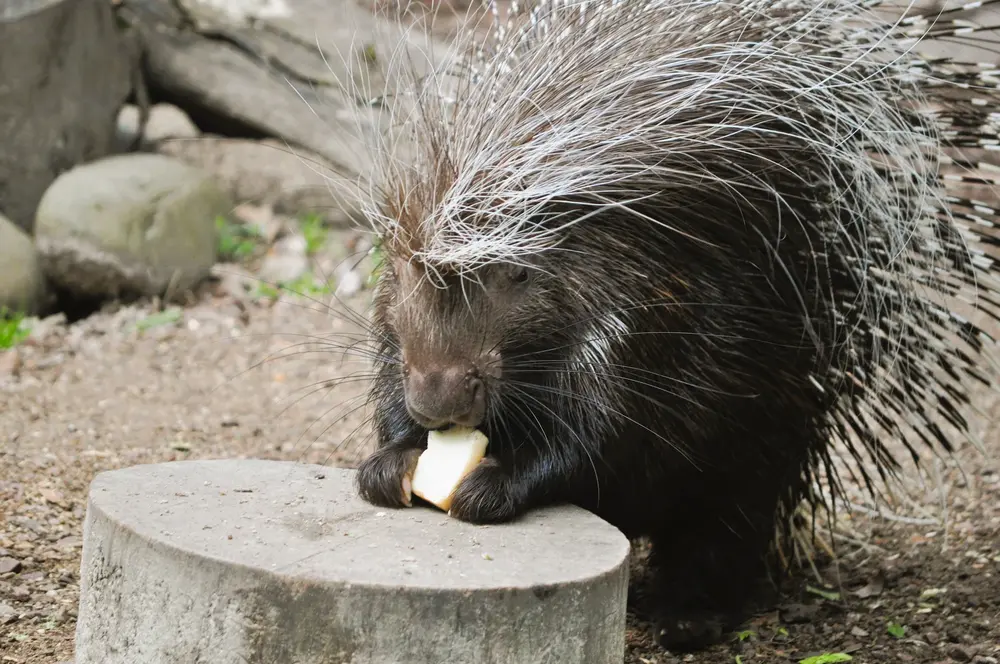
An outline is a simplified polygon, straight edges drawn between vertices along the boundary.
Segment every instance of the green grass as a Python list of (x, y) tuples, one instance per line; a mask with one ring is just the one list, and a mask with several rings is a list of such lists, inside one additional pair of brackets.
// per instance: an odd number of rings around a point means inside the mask
[(321, 216), (311, 213), (303, 216), (300, 221), (300, 228), (303, 235), (306, 240), (308, 254), (314, 254), (323, 248), (328, 238), (329, 230)]
[(25, 322), (25, 318), (23, 314), (9, 311), (6, 307), (0, 307), (0, 350), (4, 350), (12, 348), (20, 343), (30, 335), (30, 329)]
[(218, 257), (225, 261), (238, 261), (246, 259), (252, 256), (260, 245), (262, 237), (258, 228), (251, 224), (237, 224), (232, 222), (224, 217), (220, 216), (215, 219), (218, 240), (217, 253)]
[(275, 299), (279, 296), (280, 292), (284, 291), (306, 297), (312, 297), (331, 294), (334, 290), (332, 285), (321, 279), (316, 278), (312, 273), (307, 272), (296, 280), (276, 285), (262, 283), (257, 286), (256, 297), (264, 297)]
[[(221, 260), (238, 262), (253, 257), (264, 244), (261, 230), (252, 224), (235, 223), (220, 215), (215, 221), (218, 241), (217, 254)], [(300, 218), (300, 229), (306, 241), (308, 254), (315, 254), (325, 246), (328, 240), (329, 230), (320, 214), (308, 213)]]

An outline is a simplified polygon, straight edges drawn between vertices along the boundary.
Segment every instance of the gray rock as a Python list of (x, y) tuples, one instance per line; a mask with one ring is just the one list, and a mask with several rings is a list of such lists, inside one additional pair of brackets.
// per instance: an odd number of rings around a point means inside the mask
[(258, 460), (179, 461), (100, 473), (91, 485), (85, 526), (75, 657), (77, 664), (211, 662), (215, 664), (270, 662), (380, 664), (522, 664), (621, 664), (624, 656), (629, 543), (619, 531), (586, 510), (564, 505), (531, 511), (512, 524), (479, 527), (453, 519), (434, 508), (380, 509), (361, 501), (353, 486), (356, 471), (296, 463)]
[(205, 136), (196, 140), (166, 141), (156, 147), (158, 153), (172, 156), (212, 174), (235, 200), (252, 202), (273, 207), (276, 212), (284, 214), (297, 214), (305, 212), (320, 212), (332, 226), (346, 227), (362, 215), (357, 201), (363, 199), (357, 186), (341, 175), (335, 167), (321, 157), (301, 148), (293, 147), (276, 140), (257, 141), (210, 136)]
[(335, 293), (338, 297), (351, 297), (361, 291), (364, 286), (364, 279), (358, 270), (351, 270), (342, 273), (337, 281)]
[(107, 0), (7, 0), (0, 3), (0, 130), (4, 145), (0, 153), (0, 208), (13, 222), (30, 233), (37, 204), (46, 189), (58, 175), (72, 166), (110, 154), (114, 150), (115, 114), (130, 92), (134, 53), (116, 25), (112, 3)]
[(0, 574), (4, 574), (12, 572), (17, 572), (21, 569), (22, 565), (20, 561), (11, 557), (0, 558)]
[[(130, 15), (141, 25), (147, 75), (175, 104), (191, 103), (222, 122), (233, 123), (280, 139), (278, 143), (300, 146), (321, 156), (351, 181), (368, 170), (368, 149), (374, 135), (388, 129), (389, 113), (361, 113), (361, 102), (391, 91), (399, 84), (402, 72), (412, 70), (419, 76), (445, 64), (453, 57), (451, 45), (381, 18), (363, 4), (347, 0), (286, 0), (282, 11), (229, 3), (227, 10), (203, 1), (146, 0), (129, 3)], [(246, 46), (234, 49), (233, 42)]]
[(8, 604), (0, 602), (0, 625), (7, 625), (17, 621), (19, 614), (15, 609)]
[(119, 150), (126, 151), (137, 144), (140, 149), (148, 149), (163, 141), (173, 139), (188, 140), (199, 137), (200, 131), (187, 114), (177, 107), (170, 104), (154, 104), (149, 110), (149, 114), (145, 128), (140, 128), (140, 111), (137, 106), (130, 104), (124, 106), (118, 114), (117, 123), (117, 140)]
[(276, 241), (263, 260), (259, 272), (259, 276), (263, 281), (272, 285), (286, 284), (294, 281), (303, 276), (308, 271), (309, 265), (307, 254), (307, 241), (300, 233), (286, 236)]
[(46, 192), (39, 206), (36, 223), (36, 241), (44, 270), (51, 280), (80, 295), (114, 297), (124, 293), (154, 295), (184, 291), (206, 277), (216, 258), (217, 244), (215, 219), (232, 211), (232, 202), (209, 175), (186, 164), (162, 155), (134, 154), (111, 157), (75, 168), (59, 177)]
[(0, 213), (0, 264), (3, 268), (0, 272), (0, 309), (4, 308), (25, 313), (30, 315), (36, 313), (45, 296), (45, 280), (36, 250), (31, 238)]

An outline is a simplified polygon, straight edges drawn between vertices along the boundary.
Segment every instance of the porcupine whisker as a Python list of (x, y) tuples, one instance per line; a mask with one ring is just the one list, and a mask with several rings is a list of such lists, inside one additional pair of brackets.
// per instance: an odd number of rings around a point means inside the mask
[[(325, 418), (329, 413), (333, 412), (342, 407), (361, 401), (360, 404), (350, 407), (341, 415), (332, 421), (317, 434), (314, 441), (325, 435), (332, 427), (338, 424), (366, 406), (367, 401), (364, 393), (341, 402), (333, 406), (328, 409), (312, 423), (303, 430), (293, 445), (297, 446), (308, 432), (312, 429), (315, 423)], [(299, 456), (300, 460), (305, 457)], [(307, 449), (303, 455), (309, 450)]]
[[(557, 414), (551, 410), (550, 406), (539, 399), (533, 397), (522, 390), (517, 386), (508, 386), (508, 396), (510, 400), (510, 406), (514, 411), (514, 416), (525, 416), (519, 423), (536, 428), (543, 444), (551, 454), (558, 455), (559, 451), (553, 443), (539, 418), (539, 414), (529, 407), (525, 400), (530, 399), (542, 410), (544, 414), (558, 419)], [(511, 446), (515, 453), (529, 443), (532, 439), (516, 439), (512, 440), (506, 439), (514, 444)], [(509, 419), (517, 421), (514, 417)], [(584, 442), (579, 439), (580, 444)]]
[(621, 340), (630, 337), (658, 336), (684, 338), (689, 337), (722, 341), (745, 341), (782, 348), (799, 349), (807, 349), (812, 348), (813, 344), (798, 344), (780, 343), (765, 339), (754, 339), (736, 334), (707, 333), (699, 331), (667, 330), (637, 330), (624, 333), (598, 336), (554, 346), (543, 351), (533, 351), (519, 355), (510, 356), (510, 360), (521, 359), (535, 355), (574, 348), (598, 340)]
[[(349, 355), (364, 359), (377, 359), (381, 361), (391, 361), (391, 358), (374, 349), (358, 347), (370, 343), (370, 339), (356, 336), (350, 344), (342, 344), (331, 341), (329, 337), (338, 337), (343, 336), (354, 337), (349, 333), (332, 332), (323, 337), (288, 333), (277, 333), (286, 336), (297, 337), (295, 336), (305, 337), (308, 341), (293, 344), (277, 352), (283, 352), (296, 348), (313, 345), (314, 350), (308, 351), (299, 351), (291, 355), (318, 352), (329, 353), (334, 350), (342, 352), (345, 358)], [(272, 354), (268, 357), (274, 358), (276, 354)]]
[[(511, 388), (510, 393), (513, 398), (529, 399), (543, 410), (544, 414), (548, 415), (561, 425), (562, 429), (573, 437), (587, 456), (590, 465), (593, 472), (599, 500), (601, 480), (594, 457), (595, 452), (577, 432), (575, 428), (568, 423), (546, 403), (528, 392), (520, 385), (508, 382), (508, 386)], [(538, 425), (539, 433), (550, 452), (557, 457), (560, 450), (549, 437), (537, 416), (531, 409), (527, 409), (527, 413), (531, 415)]]
[[(296, 392), (305, 392), (297, 397), (278, 413), (278, 417), (282, 416), (291, 408), (295, 406), (303, 400), (317, 393), (331, 389), (335, 386), (364, 383), (372, 377), (365, 375), (355, 376), (354, 375), (343, 378), (330, 379), (319, 381), (310, 385), (297, 388), (292, 392), (293, 396)], [(352, 398), (352, 400), (359, 398), (366, 398), (363, 393)]]
[[(653, 406), (655, 406), (665, 411), (672, 410), (667, 402), (657, 399), (637, 389), (624, 385), (618, 384), (615, 389), (620, 389)], [(682, 393), (676, 393), (664, 388), (659, 388), (660, 391), (681, 401), (684, 401), (700, 409), (705, 409), (704, 404), (700, 404), (692, 397), (687, 396)], [(610, 375), (607, 377), (612, 378), (618, 382), (634, 382), (617, 375)], [(581, 371), (576, 373), (576, 375), (585, 375), (589, 377), (596, 375)], [(504, 381), (508, 381), (511, 379), (500, 379), (499, 384), (504, 385)], [(574, 372), (566, 371), (564, 375), (573, 375)], [(572, 390), (566, 390), (564, 394), (572, 394)], [(559, 394), (563, 394), (562, 389)], [(529, 383), (522, 383), (526, 385)]]
[[(269, 362), (294, 356), (304, 353), (291, 353), (286, 355), (280, 354), (288, 349), (282, 349), (282, 351), (277, 351), (269, 354), (263, 359), (230, 376), (222, 383), (213, 388), (212, 391), (221, 388), (222, 385), (260, 367)], [(391, 356), (376, 352), (367, 352), (363, 350), (357, 352), (361, 359), (367, 360), (370, 362), (377, 362), (393, 364), (397, 362)], [(328, 354), (329, 350), (320, 349), (310, 352), (324, 352)], [(309, 335), (288, 335), (291, 336), (301, 336), (309, 338)], [(358, 343), (367, 343), (367, 340), (359, 340)], [(279, 333), (270, 333), (265, 336), (272, 336)], [(248, 337), (265, 335), (245, 335)], [(294, 347), (306, 344), (298, 344), (291, 347)], [(314, 337), (317, 339), (323, 339), (323, 337)]]
[(335, 294), (330, 295), (341, 305), (341, 309), (321, 301), (305, 293), (301, 293), (285, 285), (271, 283), (265, 280), (257, 279), (279, 290), (286, 290), (293, 293), (307, 301), (320, 306), (320, 308), (314, 308), (300, 302), (291, 301), (287, 303), (305, 310), (332, 316), (337, 319), (354, 324), (371, 333), (378, 334), (373, 328), (371, 322), (363, 315), (355, 311)]
[(697, 466), (689, 455), (687, 449), (679, 443), (672, 442), (635, 419), (616, 409), (612, 408), (606, 403), (593, 399), (588, 399), (581, 395), (572, 392), (560, 390), (549, 386), (521, 382), (506, 378), (502, 381), (508, 384), (519, 386), (523, 389), (529, 388), (555, 396), (559, 396), (591, 406), (602, 408), (605, 412), (617, 416), (649, 433), (678, 452), (693, 465)]
[(346, 374), (337, 374), (335, 377), (323, 379), (309, 384), (298, 387), (292, 390), (292, 394), (305, 390), (332, 389), (339, 386), (369, 381), (375, 376), (375, 372), (363, 372), (359, 371)]
[[(560, 333), (572, 328), (601, 321), (609, 316), (649, 309), (670, 308), (676, 308), (682, 311), (692, 307), (731, 309), (735, 311), (777, 315), (783, 312), (771, 308), (737, 304), (730, 304), (706, 301), (686, 301), (663, 297), (636, 301), (628, 305), (607, 310), (589, 317), (577, 318), (571, 322), (549, 331), (551, 333)], [(527, 355), (515, 354), (507, 355), (508, 359), (516, 359)], [(523, 343), (527, 345), (536, 340), (531, 337), (526, 337)], [(492, 350), (496, 349), (500, 344), (498, 343)]]
[(604, 368), (632, 372), (675, 383), (680, 385), (721, 395), (745, 398), (755, 398), (758, 394), (740, 394), (715, 388), (710, 385), (693, 383), (668, 374), (655, 372), (635, 366), (608, 362), (592, 363), (587, 369), (578, 369), (566, 368), (571, 362), (558, 360), (548, 361), (536, 361), (525, 364), (505, 363), (504, 370), (510, 372), (527, 371), (540, 373), (563, 374), (600, 377), (611, 379), (627, 380), (638, 385), (662, 391), (672, 396), (680, 397), (680, 394), (671, 391), (655, 383), (621, 375), (620, 373), (599, 371)]

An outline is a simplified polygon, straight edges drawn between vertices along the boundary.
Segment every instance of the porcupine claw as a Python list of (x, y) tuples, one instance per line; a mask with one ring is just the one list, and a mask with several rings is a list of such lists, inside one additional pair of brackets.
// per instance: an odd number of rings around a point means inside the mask
[(408, 507), (412, 507), (412, 481), (420, 455), (421, 450), (418, 450), (418, 453), (407, 455), (408, 464), (401, 480), (402, 497), (404, 506)]
[(412, 479), (422, 448), (401, 447), (391, 446), (379, 450), (365, 460), (358, 468), (357, 480), (359, 490), (363, 498), (372, 504), (384, 507), (412, 507)]
[(412, 507), (412, 483), (413, 475), (415, 470), (416, 462), (413, 465), (403, 476), (402, 481), (402, 487), (403, 503), (405, 507)]

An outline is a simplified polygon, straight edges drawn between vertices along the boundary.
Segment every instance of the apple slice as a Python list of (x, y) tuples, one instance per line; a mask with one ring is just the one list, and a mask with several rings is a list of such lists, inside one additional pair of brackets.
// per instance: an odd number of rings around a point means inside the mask
[(486, 436), (476, 429), (456, 426), (445, 431), (428, 431), (427, 449), (420, 455), (411, 480), (411, 492), (445, 511), (449, 510), (455, 490), (463, 479), (476, 467), (485, 456), (488, 440)]

